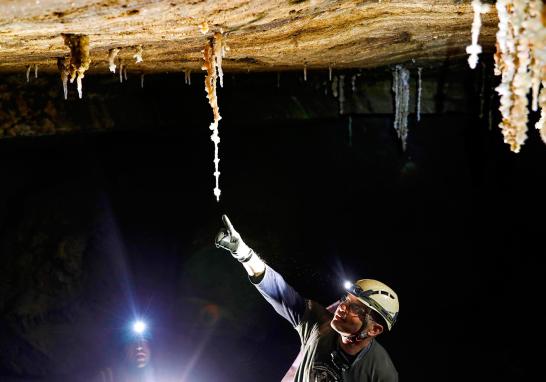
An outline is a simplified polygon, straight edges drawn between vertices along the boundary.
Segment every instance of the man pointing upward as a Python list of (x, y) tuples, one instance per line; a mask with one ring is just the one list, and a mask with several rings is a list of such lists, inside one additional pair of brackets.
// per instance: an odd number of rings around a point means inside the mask
[(289, 321), (299, 334), (302, 345), (303, 359), (297, 370), (294, 380), (300, 382), (340, 381), (355, 382), (398, 382), (398, 374), (387, 352), (377, 341), (377, 337), (386, 330), (391, 330), (396, 320), (399, 309), (398, 297), (392, 289), (383, 283), (373, 279), (361, 279), (347, 286), (347, 293), (341, 300), (333, 315), (326, 309), (316, 302), (302, 298), (277, 272), (263, 262), (255, 252), (245, 244), (240, 235), (234, 228), (227, 216), (223, 214), (222, 218), (224, 225), (217, 235), (215, 241), (216, 246), (228, 250), (234, 258), (241, 262), (257, 289), (279, 314)]

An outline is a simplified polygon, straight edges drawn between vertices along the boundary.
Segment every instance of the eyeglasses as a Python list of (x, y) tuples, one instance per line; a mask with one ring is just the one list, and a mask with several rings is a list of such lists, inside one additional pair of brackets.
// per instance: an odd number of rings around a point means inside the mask
[(339, 300), (339, 304), (342, 305), (346, 306), (349, 312), (355, 315), (362, 317), (366, 316), (369, 312), (369, 309), (366, 307), (364, 307), (357, 303), (352, 301), (349, 297), (350, 296), (345, 295)]

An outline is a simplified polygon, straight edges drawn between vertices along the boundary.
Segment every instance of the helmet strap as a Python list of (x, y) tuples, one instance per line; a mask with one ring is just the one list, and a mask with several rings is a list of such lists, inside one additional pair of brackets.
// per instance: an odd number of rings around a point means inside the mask
[(367, 333), (366, 333), (365, 329), (367, 326), (367, 321), (363, 322), (361, 328), (356, 332), (348, 336), (342, 336), (347, 343), (352, 344), (358, 343), (361, 342), (368, 337)]

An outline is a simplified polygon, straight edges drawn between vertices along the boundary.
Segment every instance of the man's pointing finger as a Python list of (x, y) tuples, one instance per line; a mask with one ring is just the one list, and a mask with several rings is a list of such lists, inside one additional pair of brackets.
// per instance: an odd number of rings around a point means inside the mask
[(228, 231), (230, 235), (236, 232), (228, 217), (224, 214), (223, 216), (222, 214), (222, 219), (224, 224)]

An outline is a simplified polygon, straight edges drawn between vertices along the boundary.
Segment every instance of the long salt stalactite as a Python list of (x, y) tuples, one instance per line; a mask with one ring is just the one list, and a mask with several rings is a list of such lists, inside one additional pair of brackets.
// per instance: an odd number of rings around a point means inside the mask
[(69, 71), (70, 63), (70, 59), (69, 55), (64, 57), (59, 57), (57, 60), (57, 66), (60, 74), (61, 80), (63, 87), (64, 99), (67, 100), (68, 90), (68, 79), (70, 75), (70, 69)]
[(125, 65), (123, 59), (122, 60), (119, 56), (118, 58), (119, 72), (119, 79), (120, 83), (123, 83), (123, 74)]
[(488, 13), (490, 8), (488, 4), (482, 4), (480, 0), (473, 0), (472, 4), (474, 15), (471, 32), (472, 34), (472, 41), (471, 45), (467, 46), (465, 51), (470, 55), (468, 61), (470, 68), (475, 69), (478, 62), (478, 54), (482, 53), (482, 47), (478, 43), (478, 38), (480, 33), (481, 23), (481, 14)]
[(71, 83), (76, 79), (79, 98), (81, 99), (83, 94), (82, 87), (82, 81), (85, 71), (87, 71), (90, 65), (91, 61), (89, 53), (89, 38), (87, 35), (71, 34), (62, 34), (65, 45), (70, 48), (70, 61), (68, 69), (70, 74), (69, 78)]
[(339, 95), (338, 99), (339, 105), (339, 114), (342, 115), (345, 113), (345, 75), (341, 75), (340, 74), (338, 83), (339, 85), (339, 90), (338, 95)]
[[(542, 139), (546, 144), (546, 24), (546, 8), (542, 1), (532, 1), (529, 5), (530, 18), (527, 24), (527, 29), (533, 37), (531, 47), (531, 55), (532, 59), (531, 66), (532, 109), (533, 111), (537, 111), (540, 106), (541, 112), (539, 120), (534, 127), (539, 130)], [(542, 85), (542, 90), (539, 89)]]
[(417, 97), (416, 108), (416, 119), (418, 123), (420, 120), (421, 110), (421, 106), (422, 86), (422, 68), (420, 67), (419, 66), (418, 71)]
[[(504, 137), (504, 142), (510, 146), (511, 151), (518, 153), (527, 138), (528, 108), (528, 94), (532, 88), (533, 98), (533, 109), (537, 108), (539, 102), (543, 110), (544, 103), (540, 102), (541, 96), (536, 99), (541, 81), (543, 85), (546, 79), (545, 69), (546, 59), (544, 52), (546, 35), (542, 12), (543, 7), (542, 0), (498, 0), (496, 5), (499, 21), (499, 29), (497, 33), (497, 51), (495, 55), (495, 75), (501, 75), (501, 84), (495, 89), (500, 97), (500, 109), (502, 120), (499, 125)], [(541, 136), (546, 143), (543, 121), (541, 126), (539, 122), (536, 127), (541, 131)]]
[(409, 70), (401, 65), (397, 65), (393, 73), (393, 84), (392, 88), (395, 98), (395, 112), (394, 127), (400, 140), (401, 140), (403, 150), (406, 150), (408, 131), (409, 98), (409, 86), (410, 74)]
[(216, 32), (212, 38), (208, 39), (203, 52), (204, 64), (201, 70), (206, 70), (205, 81), (205, 88), (208, 100), (213, 112), (213, 121), (209, 127), (212, 132), (211, 139), (214, 143), (215, 147), (214, 159), (215, 169), (214, 173), (215, 181), (214, 195), (216, 196), (217, 201), (219, 201), (221, 192), (219, 185), (219, 151), (218, 146), (220, 142), (220, 138), (218, 132), (218, 125), (221, 118), (216, 92), (218, 76), (220, 79), (221, 86), (223, 74), (221, 66), (222, 58), (216, 55), (224, 55), (226, 50), (224, 41), (222, 33)]

